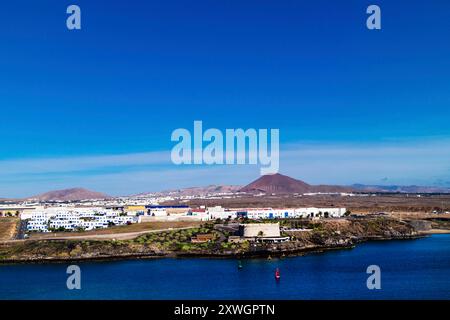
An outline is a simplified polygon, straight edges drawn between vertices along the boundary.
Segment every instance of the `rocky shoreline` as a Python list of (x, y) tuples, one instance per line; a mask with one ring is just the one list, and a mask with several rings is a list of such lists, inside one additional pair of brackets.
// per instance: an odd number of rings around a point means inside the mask
[(46, 257), (34, 257), (23, 259), (0, 259), (0, 264), (36, 264), (59, 263), (92, 262), (101, 262), (146, 259), (179, 258), (177, 259), (190, 258), (232, 259), (266, 259), (269, 257), (275, 258), (286, 257), (292, 257), (301, 256), (313, 253), (323, 253), (336, 250), (349, 250), (354, 248), (359, 244), (370, 241), (410, 240), (418, 239), (426, 237), (426, 235), (413, 236), (394, 238), (370, 238), (358, 240), (358, 242), (353, 244), (330, 246), (315, 246), (293, 250), (274, 251), (270, 250), (262, 250), (257, 252), (231, 253), (193, 252), (188, 253), (184, 252), (150, 253), (126, 254), (106, 255), (91, 256), (68, 258)]
[(243, 244), (229, 246), (223, 239), (215, 243), (196, 246), (185, 243), (174, 244), (169, 241), (170, 246), (158, 244), (155, 239), (144, 236), (128, 241), (38, 240), (31, 240), (18, 243), (0, 244), (0, 264), (37, 263), (69, 263), (84, 261), (108, 261), (132, 259), (179, 258), (207, 258), (244, 259), (299, 256), (311, 253), (323, 252), (334, 250), (351, 249), (363, 242), (372, 241), (407, 240), (420, 238), (426, 236), (414, 227), (415, 223), (411, 223), (389, 218), (367, 218), (363, 219), (352, 219), (323, 221), (312, 225), (312, 232), (287, 232), (293, 241), (276, 244)]

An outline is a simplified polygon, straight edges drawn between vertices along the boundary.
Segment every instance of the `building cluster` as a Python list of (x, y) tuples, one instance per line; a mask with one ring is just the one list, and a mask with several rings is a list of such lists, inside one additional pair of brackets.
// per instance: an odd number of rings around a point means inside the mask
[(210, 207), (202, 207), (197, 209), (193, 209), (188, 206), (161, 206), (157, 205), (153, 206), (146, 206), (146, 213), (141, 221), (152, 221), (156, 220), (173, 221), (182, 219), (185, 220), (192, 220), (205, 221), (221, 219), (221, 220), (232, 219), (245, 218), (257, 220), (262, 219), (278, 219), (301, 218), (317, 219), (324, 218), (339, 218), (344, 216), (347, 211), (346, 208), (284, 208), (280, 209), (266, 208), (250, 208), (228, 209), (220, 206)]
[(282, 209), (264, 208), (251, 208), (229, 209), (220, 206), (195, 208), (185, 205), (173, 205), (169, 206), (157, 205), (128, 205), (122, 206), (118, 205), (101, 207), (97, 206), (79, 206), (67, 204), (48, 206), (20, 207), (14, 208), (13, 212), (19, 214), (22, 220), (26, 221), (27, 231), (49, 232), (59, 230), (91, 230), (105, 228), (113, 226), (144, 222), (165, 221), (191, 221), (232, 220), (240, 218), (253, 220), (303, 218), (311, 219), (330, 218), (338, 218), (344, 216), (346, 212), (346, 208), (286, 208)]
[(209, 210), (204, 207), (198, 208), (196, 209), (186, 205), (172, 205), (168, 206), (154, 205), (146, 206), (145, 214), (141, 217), (142, 222), (161, 221), (191, 221), (189, 220), (198, 221), (207, 221), (211, 220)]
[(307, 219), (334, 218), (339, 218), (344, 216), (347, 211), (346, 208), (288, 208), (275, 209), (271, 208), (252, 208), (236, 209), (230, 210), (219, 206), (215, 207), (209, 208), (210, 219), (214, 220), (217, 219), (228, 219), (245, 218), (258, 220), (259, 219), (278, 219), (301, 218)]
[(112, 226), (130, 224), (139, 222), (138, 216), (129, 215), (117, 210), (98, 207), (84, 208), (58, 207), (52, 207), (48, 208), (38, 208), (29, 212), (22, 212), (21, 219), (27, 221), (27, 231), (45, 232), (58, 231), (91, 230), (105, 228)]
[(20, 213), (29, 209), (28, 207), (19, 205), (7, 205), (5, 206), (0, 206), (0, 217), (17, 217), (21, 214)]

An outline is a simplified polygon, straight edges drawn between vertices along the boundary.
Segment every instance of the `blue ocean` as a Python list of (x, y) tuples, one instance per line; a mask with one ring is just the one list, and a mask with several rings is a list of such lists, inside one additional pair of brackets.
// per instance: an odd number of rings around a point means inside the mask
[[(115, 261), (111, 262), (79, 263), (81, 270), (81, 290), (68, 290), (66, 286), (68, 264), (42, 264), (0, 265), (0, 299), (174, 299), (178, 300), (213, 299), (265, 299), (269, 300), (288, 299), (302, 300), (321, 299), (450, 299), (450, 235), (434, 235), (429, 237), (415, 240), (369, 242), (359, 245), (353, 249), (311, 254), (305, 256), (271, 260), (261, 259), (242, 261), (242, 269), (238, 270), (238, 261), (221, 259), (163, 259)], [(369, 276), (366, 271), (369, 265), (378, 265), (381, 270), (381, 290), (368, 290), (366, 283)], [(278, 267), (282, 278), (277, 282), (273, 274)]]

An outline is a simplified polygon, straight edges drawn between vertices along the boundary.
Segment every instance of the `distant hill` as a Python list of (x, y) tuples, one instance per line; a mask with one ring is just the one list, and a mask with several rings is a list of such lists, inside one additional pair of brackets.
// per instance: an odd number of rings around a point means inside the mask
[[(426, 186), (405, 186), (393, 185), (389, 186), (356, 184), (350, 186), (328, 185), (311, 185), (301, 180), (280, 174), (272, 174), (263, 176), (244, 187), (235, 185), (211, 185), (204, 187), (192, 187), (180, 189), (176, 189), (153, 193), (142, 193), (138, 195), (156, 194), (161, 195), (169, 195), (177, 197), (184, 196), (201, 196), (211, 194), (218, 194), (242, 192), (253, 193), (260, 193), (291, 194), (296, 193), (300, 194), (311, 193), (349, 193), (353, 192), (370, 193), (378, 192), (381, 193), (450, 193), (450, 188)], [(99, 199), (107, 199), (112, 198), (105, 194), (81, 188), (73, 188), (69, 189), (57, 190), (48, 192), (28, 198), (27, 200), (50, 201), (75, 201)], [(18, 201), (20, 199), (4, 199), (0, 198), (0, 202)]]
[(263, 176), (239, 190), (242, 192), (255, 192), (276, 193), (280, 194), (299, 193), (301, 194), (306, 193), (319, 193), (317, 192), (330, 193), (351, 192), (354, 190), (350, 187), (327, 185), (316, 185), (318, 186), (311, 185), (303, 181), (299, 180), (280, 174), (275, 174), (271, 175), (267, 175)]
[(173, 190), (170, 192), (185, 196), (189, 196), (202, 195), (220, 193), (233, 193), (238, 191), (241, 187), (242, 186), (222, 185), (208, 185), (210, 186), (202, 187), (193, 187), (182, 189), (177, 190)]
[(103, 199), (110, 198), (110, 197), (102, 193), (97, 192), (81, 188), (73, 188), (69, 189), (57, 190), (45, 193), (28, 198), (30, 199), (42, 201), (77, 201), (82, 200)]
[[(227, 185), (210, 185), (205, 187), (191, 187), (179, 189), (166, 190), (161, 192), (157, 192), (156, 194), (164, 195), (181, 196), (200, 196), (209, 194), (228, 193), (234, 193), (239, 191), (243, 186)], [(138, 195), (145, 195), (149, 193), (143, 193)]]
[(377, 185), (370, 185), (356, 184), (349, 186), (327, 185), (311, 185), (303, 181), (299, 180), (280, 174), (264, 175), (238, 191), (250, 193), (260, 192), (269, 193), (288, 194), (297, 193), (301, 194), (308, 193), (345, 193), (356, 192), (371, 193), (375, 192), (384, 193), (450, 193), (450, 188), (426, 186), (405, 186), (393, 185), (389, 186)]
[(378, 185), (371, 185), (355, 184), (351, 186), (358, 192), (375, 192), (398, 193), (450, 193), (450, 188), (443, 187), (423, 186), (416, 186), (414, 185), (410, 186), (388, 185), (390, 186)]

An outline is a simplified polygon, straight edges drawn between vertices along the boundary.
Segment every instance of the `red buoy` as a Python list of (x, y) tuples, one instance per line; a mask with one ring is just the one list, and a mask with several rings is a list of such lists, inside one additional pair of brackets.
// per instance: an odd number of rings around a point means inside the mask
[(277, 268), (275, 272), (275, 278), (276, 280), (280, 280), (281, 277), (279, 269)]

